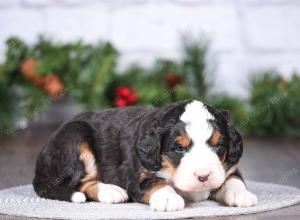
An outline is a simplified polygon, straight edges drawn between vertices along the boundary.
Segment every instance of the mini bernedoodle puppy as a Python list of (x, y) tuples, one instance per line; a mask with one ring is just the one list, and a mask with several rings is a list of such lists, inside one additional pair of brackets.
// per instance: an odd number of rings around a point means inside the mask
[(142, 107), (132, 107), (117, 109), (108, 109), (97, 112), (82, 113), (60, 127), (53, 135), (38, 157), (33, 185), (37, 194), (45, 198), (83, 203), (88, 200), (109, 203), (123, 203), (129, 200), (150, 205), (151, 209), (155, 211), (171, 211), (182, 210), (187, 202), (201, 201), (210, 198), (229, 206), (246, 207), (256, 205), (257, 199), (255, 195), (248, 191), (237, 167), (238, 162), (242, 154), (243, 146), (241, 137), (233, 125), (228, 112), (223, 110), (217, 110), (199, 101), (186, 100), (178, 102), (164, 108), (150, 109)]

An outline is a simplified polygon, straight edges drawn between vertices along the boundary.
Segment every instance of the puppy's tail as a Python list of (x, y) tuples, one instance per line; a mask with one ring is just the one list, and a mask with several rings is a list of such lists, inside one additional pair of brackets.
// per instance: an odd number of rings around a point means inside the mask
[(40, 183), (38, 182), (37, 178), (34, 178), (33, 182), (33, 186), (36, 193), (41, 197), (43, 197), (49, 199), (65, 201), (72, 201), (72, 197), (77, 194), (76, 193), (75, 189), (73, 189), (65, 185), (66, 186), (55, 185)]

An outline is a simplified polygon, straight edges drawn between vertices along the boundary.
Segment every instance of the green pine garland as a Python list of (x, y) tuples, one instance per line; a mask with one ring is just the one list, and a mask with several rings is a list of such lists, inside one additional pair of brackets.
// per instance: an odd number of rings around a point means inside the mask
[[(200, 84), (205, 85), (201, 80), (205, 78), (204, 72), (200, 69), (196, 71), (191, 67), (194, 65), (204, 67), (204, 63), (203, 59), (206, 52), (206, 48), (201, 46), (195, 49), (196, 53), (194, 58), (192, 53), (187, 53), (181, 61), (158, 60), (152, 68), (146, 69), (136, 66), (132, 66), (123, 72), (117, 71), (116, 66), (118, 58), (118, 51), (109, 43), (102, 42), (96, 45), (91, 45), (80, 42), (62, 44), (40, 37), (37, 43), (31, 46), (17, 38), (11, 38), (7, 40), (7, 46), (6, 59), (0, 70), (0, 101), (1, 107), (0, 112), (1, 120), (0, 129), (12, 131), (17, 120), (21, 118), (28, 118), (32, 117), (40, 112), (41, 105), (45, 111), (50, 98), (45, 91), (27, 78), (21, 73), (21, 66), (28, 58), (32, 58), (37, 61), (37, 66), (36, 71), (37, 75), (43, 77), (55, 73), (63, 83), (65, 89), (64, 93), (85, 110), (88, 111), (108, 107), (115, 107), (116, 93), (119, 86), (126, 86), (136, 92), (138, 97), (137, 104), (141, 104), (151, 106), (163, 106), (180, 99), (191, 98), (204, 94), (205, 86), (201, 86), (201, 91), (193, 84), (186, 79), (184, 69), (189, 69), (187, 75), (192, 76), (197, 79)], [(174, 76), (182, 79), (178, 85), (168, 87), (164, 74), (168, 72), (172, 72)], [(189, 44), (190, 49), (195, 46)], [(191, 91), (197, 91), (195, 94)], [(13, 99), (7, 97), (14, 97)]]
[(271, 71), (264, 72), (250, 82), (250, 90), (251, 96), (249, 100), (241, 100), (232, 96), (220, 95), (208, 96), (208, 89), (213, 86), (211, 79), (211, 67), (207, 62), (209, 44), (204, 38), (199, 39), (183, 38), (182, 58), (176, 60), (158, 59), (148, 70), (135, 64), (123, 71), (117, 71), (118, 52), (109, 42), (101, 42), (95, 45), (86, 44), (80, 42), (61, 44), (41, 37), (36, 44), (30, 46), (18, 38), (11, 38), (7, 40), (7, 49), (5, 62), (0, 67), (0, 130), (9, 133), (14, 132), (18, 120), (24, 118), (30, 119), (46, 109), (51, 100), (61, 97), (51, 97), (43, 88), (27, 78), (21, 72), (21, 66), (29, 57), (37, 61), (36, 73), (40, 78), (56, 74), (63, 84), (64, 88), (63, 95), (67, 96), (75, 103), (81, 106), (85, 112), (108, 107), (115, 107), (118, 99), (117, 92), (120, 87), (126, 87), (137, 96), (137, 100), (134, 104), (156, 107), (168, 105), (178, 100), (187, 99), (196, 99), (203, 100), (218, 108), (230, 110), (239, 129), (250, 135), (300, 135), (300, 79), (296, 74), (288, 81), (284, 80), (277, 72)]

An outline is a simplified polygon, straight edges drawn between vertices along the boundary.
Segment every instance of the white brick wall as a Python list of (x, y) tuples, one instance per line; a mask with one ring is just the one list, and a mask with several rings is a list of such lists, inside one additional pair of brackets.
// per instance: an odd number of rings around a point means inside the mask
[(120, 69), (133, 62), (138, 62), (148, 67), (156, 57), (162, 57), (177, 58), (179, 54), (179, 44), (180, 35), (187, 32), (197, 36), (204, 31), (212, 40), (212, 54), (218, 64), (215, 78), (217, 90), (241, 96), (247, 95), (247, 84), (250, 73), (257, 70), (273, 67), (283, 71), (284, 75), (288, 77), (292, 70), (300, 70), (300, 0), (294, 0), (163, 0), (13, 0), (0, 0), (0, 61), (4, 59), (4, 42), (10, 35), (17, 35), (30, 43), (34, 42), (40, 33), (60, 41), (65, 41), (81, 39), (87, 42), (95, 42), (99, 40), (110, 40), (121, 51)]

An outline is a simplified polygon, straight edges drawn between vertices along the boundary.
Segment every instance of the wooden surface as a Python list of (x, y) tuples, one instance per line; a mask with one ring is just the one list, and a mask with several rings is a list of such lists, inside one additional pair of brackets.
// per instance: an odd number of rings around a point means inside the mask
[[(300, 188), (300, 140), (269, 140), (245, 139), (244, 154), (240, 166), (245, 179), (282, 184), (295, 186)], [(35, 160), (41, 148), (55, 128), (33, 128), (20, 132), (16, 135), (12, 136), (0, 136), (0, 189), (30, 183), (33, 177)], [(300, 219), (300, 205), (294, 206), (273, 211), (256, 214), (240, 216), (208, 218), (207, 219), (213, 220), (222, 219), (227, 220), (231, 219), (246, 220), (262, 219), (266, 220), (281, 219), (288, 220), (293, 219)], [(11, 216), (0, 215), (0, 220), (5, 219), (31, 219)]]

